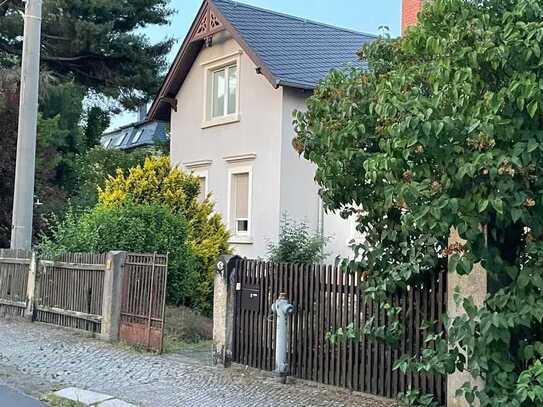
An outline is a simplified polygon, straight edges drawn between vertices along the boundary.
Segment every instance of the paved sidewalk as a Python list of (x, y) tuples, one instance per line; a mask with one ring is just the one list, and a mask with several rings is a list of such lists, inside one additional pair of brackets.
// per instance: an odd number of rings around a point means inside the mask
[(140, 405), (158, 407), (193, 406), (220, 407), (225, 406), (238, 407), (267, 406), (271, 407), (294, 406), (333, 406), (390, 407), (395, 404), (364, 396), (301, 383), (285, 386), (278, 384), (268, 375), (236, 368), (224, 370), (207, 365), (180, 354), (173, 354), (157, 356), (139, 353), (123, 346), (110, 344), (84, 337), (74, 332), (41, 324), (0, 320), (0, 383), (9, 383), (35, 396), (44, 392), (70, 386), (75, 386), (111, 395)]

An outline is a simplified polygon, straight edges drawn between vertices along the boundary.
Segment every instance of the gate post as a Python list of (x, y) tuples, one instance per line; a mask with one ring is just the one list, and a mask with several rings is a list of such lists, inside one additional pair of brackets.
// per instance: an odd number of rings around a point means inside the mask
[[(478, 308), (483, 306), (487, 293), (488, 287), (486, 270), (479, 264), (475, 264), (472, 271), (469, 274), (461, 276), (456, 273), (448, 273), (447, 302), (447, 310), (448, 318), (451, 319), (466, 314), (462, 304), (457, 305), (454, 298), (455, 291), (458, 289), (462, 297), (467, 298), (471, 297)], [(467, 371), (461, 372), (457, 371), (447, 377), (447, 407), (468, 407), (470, 404), (462, 397), (456, 396), (456, 392), (467, 382), (480, 388), (484, 387), (484, 381), (480, 378), (475, 378)], [(456, 228), (452, 227), (449, 239), (449, 246), (456, 243), (465, 244), (466, 241), (461, 238)]]
[(241, 258), (238, 256), (222, 256), (217, 260), (214, 288), (213, 329), (213, 360), (215, 365), (221, 364), (224, 367), (229, 367), (232, 360), (233, 338), (234, 313), (235, 293), (235, 282), (236, 272), (235, 268), (236, 262)]
[(37, 292), (39, 288), (38, 279), (38, 268), (37, 257), (36, 252), (32, 251), (31, 256), (28, 275), (27, 285), (27, 289), (26, 308), (24, 314), (25, 319), (29, 321), (33, 323), (34, 317), (35, 304)]
[(102, 318), (100, 338), (107, 341), (117, 341), (119, 333), (120, 314), (121, 310), (124, 267), (126, 252), (114, 251), (107, 254), (103, 288), (102, 311)]

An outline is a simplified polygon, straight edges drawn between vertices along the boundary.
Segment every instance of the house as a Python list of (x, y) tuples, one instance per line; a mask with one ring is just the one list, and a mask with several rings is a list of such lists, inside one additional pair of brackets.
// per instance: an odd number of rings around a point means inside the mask
[(159, 121), (150, 121), (146, 120), (146, 108), (142, 107), (139, 113), (139, 119), (138, 121), (107, 132), (102, 135), (100, 142), (101, 146), (105, 148), (111, 149), (130, 150), (135, 148), (155, 145), (160, 144), (169, 143), (169, 138), (167, 132), (167, 123)]
[(332, 69), (362, 64), (355, 54), (363, 44), (373, 40), (374, 36), (307, 20), (227, 0), (206, 0), (202, 5), (159, 92), (150, 109), (147, 119), (169, 121), (171, 126), (171, 162), (200, 176), (203, 191), (212, 193), (217, 209), (223, 216), (232, 234), (231, 243), (237, 254), (252, 258), (265, 257), (269, 242), (277, 239), (282, 214), (286, 213), (293, 219), (309, 223), (317, 232), (333, 237), (328, 249), (331, 258), (352, 255), (351, 242), (358, 238), (353, 220), (344, 220), (339, 215), (324, 212), (315, 181), (315, 167), (296, 153), (291, 144), (295, 133), (293, 126), (293, 110), (305, 110), (305, 102), (319, 81)]

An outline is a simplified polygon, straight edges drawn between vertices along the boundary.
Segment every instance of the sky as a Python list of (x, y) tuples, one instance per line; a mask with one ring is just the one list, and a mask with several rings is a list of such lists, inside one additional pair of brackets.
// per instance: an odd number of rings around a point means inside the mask
[[(242, 2), (256, 6), (346, 28), (369, 33), (379, 33), (379, 26), (388, 26), (392, 36), (398, 36), (400, 32), (401, 0), (252, 0), (243, 0)], [(171, 6), (177, 13), (172, 17), (170, 26), (158, 26), (148, 27), (145, 32), (153, 42), (169, 38), (173, 38), (177, 40), (169, 57), (172, 62), (195, 17), (198, 10), (203, 0), (171, 0)], [(113, 118), (111, 128), (117, 127), (136, 121), (137, 117), (136, 113), (125, 112)]]

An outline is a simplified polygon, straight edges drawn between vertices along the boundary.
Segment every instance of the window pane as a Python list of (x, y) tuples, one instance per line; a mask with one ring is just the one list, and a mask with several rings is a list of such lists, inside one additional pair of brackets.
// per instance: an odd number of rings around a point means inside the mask
[(136, 134), (136, 135), (132, 141), (132, 143), (136, 143), (140, 140), (142, 135), (143, 135), (144, 130), (142, 129), (143, 130), (139, 130)]
[(241, 220), (237, 220), (237, 232), (248, 232), (248, 221), (247, 219), (243, 219)]
[(237, 219), (248, 219), (248, 210), (249, 188), (249, 173), (244, 173), (242, 174), (234, 174), (236, 189), (235, 187), (236, 206), (236, 210), (235, 214)]
[(236, 98), (237, 90), (237, 66), (231, 66), (228, 70), (228, 97), (227, 114), (232, 114), (236, 113), (237, 105), (237, 96)]
[(206, 196), (206, 178), (204, 177), (199, 177), (199, 193), (198, 200), (199, 202), (203, 202), (205, 200)]
[(224, 116), (225, 90), (226, 85), (225, 80), (225, 70), (221, 70), (219, 71), (213, 72), (213, 89), (212, 112), (212, 117), (219, 117)]

